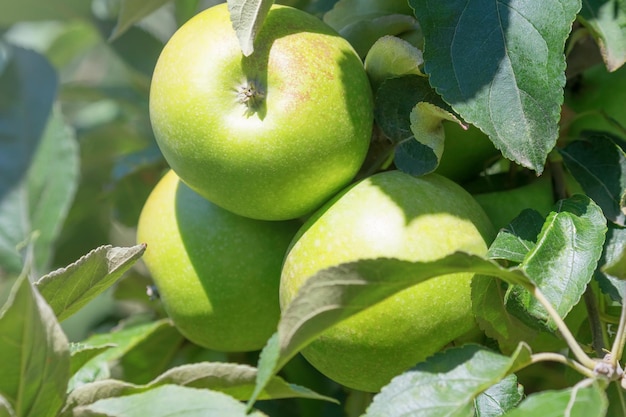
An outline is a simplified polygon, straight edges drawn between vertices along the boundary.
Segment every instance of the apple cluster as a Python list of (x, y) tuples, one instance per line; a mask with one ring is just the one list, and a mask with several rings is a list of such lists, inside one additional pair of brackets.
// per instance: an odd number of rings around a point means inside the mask
[[(183, 335), (201, 346), (220, 351), (248, 351), (260, 349), (276, 329), (282, 309), (287, 307), (305, 281), (323, 269), (361, 259), (386, 257), (414, 261), (429, 261), (459, 250), (484, 255), (494, 232), (489, 219), (475, 200), (457, 184), (438, 174), (416, 177), (397, 171), (380, 172), (357, 182), (353, 182), (366, 157), (373, 126), (372, 89), (361, 59), (347, 41), (314, 16), (287, 6), (273, 6), (256, 38), (254, 54), (243, 56), (225, 3), (199, 13), (179, 29), (164, 48), (155, 69), (150, 96), (150, 115), (157, 143), (171, 168), (152, 192), (141, 213), (137, 240), (148, 244), (144, 259), (159, 291), (165, 309)], [(472, 274), (454, 274), (433, 279), (401, 292), (328, 330), (301, 353), (319, 370), (341, 384), (365, 391), (377, 391), (390, 379), (476, 327), (472, 318), (470, 288)]]

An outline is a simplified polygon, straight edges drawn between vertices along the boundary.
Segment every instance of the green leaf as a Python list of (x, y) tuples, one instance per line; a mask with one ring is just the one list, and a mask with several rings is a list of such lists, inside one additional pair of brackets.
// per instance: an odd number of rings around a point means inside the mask
[(609, 71), (615, 71), (626, 62), (626, 3), (622, 0), (582, 0), (582, 8), (580, 11), (579, 19), (582, 23), (591, 33), (599, 47), (606, 66)]
[(509, 2), (488, 2), (477, 0), (457, 0), (433, 2), (428, 0), (409, 0), (422, 27), (425, 41), (424, 50), (425, 72), (430, 75), (431, 84), (463, 119), (484, 131), (507, 158), (541, 173), (547, 156), (556, 143), (565, 81), (565, 66), (564, 45), (580, 6), (580, 0), (563, 0), (544, 2), (529, 0), (516, 0)]
[(90, 360), (107, 350), (116, 346), (113, 344), (107, 344), (99, 346), (93, 346), (83, 343), (70, 343), (71, 360), (70, 373), (72, 376)]
[[(37, 155), (48, 120), (57, 91), (57, 77), (55, 71), (44, 57), (32, 51), (6, 44), (0, 41), (0, 55), (8, 56), (4, 71), (0, 73), (0, 150), (0, 269), (16, 274), (22, 270), (23, 257), (17, 247), (23, 245), (32, 238), (31, 233), (42, 225), (32, 225), (31, 206), (36, 209), (38, 200), (29, 201), (29, 170), (34, 160), (45, 163), (46, 154)], [(58, 136), (51, 126), (47, 136), (48, 148), (55, 145), (49, 142), (61, 141), (58, 145), (61, 149), (67, 149), (69, 139)], [(62, 161), (72, 163), (71, 155), (61, 155)], [(67, 171), (62, 168), (59, 182), (64, 182)], [(56, 206), (50, 208), (51, 216), (60, 209)], [(44, 227), (47, 232), (50, 227)]]
[(448, 111), (449, 107), (429, 85), (427, 78), (416, 75), (406, 75), (401, 77), (386, 79), (377, 91), (375, 102), (375, 119), (377, 124), (382, 131), (396, 146), (396, 153), (394, 159), (398, 168), (413, 175), (420, 175), (433, 171), (437, 166), (441, 155), (437, 156), (437, 151), (442, 151), (441, 146), (444, 137), (442, 123), (444, 118), (456, 120)]
[(91, 16), (91, 2), (83, 0), (48, 0), (44, 2), (37, 0), (23, 0), (18, 3), (12, 0), (0, 0), (0, 10), (3, 10), (0, 14), (0, 27), (6, 27), (22, 21), (47, 20), (61, 20), (77, 18), (87, 18)]
[(7, 400), (1, 395), (0, 396), (0, 417), (17, 417), (13, 409)]
[(77, 408), (74, 412), (75, 417), (143, 417), (147, 416), (156, 417), (184, 416), (189, 417), (262, 417), (266, 415), (258, 411), (253, 411), (248, 415), (244, 404), (225, 394), (207, 390), (184, 387), (173, 385), (164, 385), (145, 392), (122, 397), (103, 399), (84, 407)]
[(453, 416), (458, 417), (465, 416), (470, 417), (474, 416), (474, 401), (478, 395), (492, 386), (508, 375), (531, 363), (529, 347), (522, 344), (511, 357), (504, 356), (477, 345), (468, 344), (458, 348), (452, 348), (436, 354), (411, 370), (395, 378), (376, 395), (364, 417), (383, 417), (403, 415), (419, 415), (425, 417)]
[(369, 50), (365, 58), (364, 65), (374, 91), (378, 89), (382, 82), (389, 78), (412, 74), (424, 76), (420, 67), (423, 63), (422, 51), (417, 48), (406, 41), (397, 37), (388, 35), (380, 38), (375, 42)]
[(626, 261), (624, 258), (626, 255), (626, 229), (610, 223), (602, 256), (599, 263), (600, 267), (596, 272), (595, 277), (599, 284), (600, 289), (614, 300), (620, 302), (626, 297)]
[(89, 22), (77, 20), (63, 25), (62, 31), (55, 36), (50, 45), (45, 52), (46, 56), (57, 70), (60, 70), (67, 67), (77, 60), (91, 49), (97, 46), (101, 41), (100, 35), (95, 27)]
[(330, 11), (325, 14), (323, 20), (343, 37), (348, 40), (362, 58), (366, 56), (371, 47), (379, 38), (389, 35), (401, 35), (419, 30), (419, 26), (406, 0), (339, 0)]
[(117, 24), (113, 32), (110, 37), (110, 41), (117, 38), (135, 24), (170, 1), (171, 0), (122, 0), (120, 11)]
[(347, 39), (361, 58), (364, 58), (375, 42), (381, 37), (388, 36), (401, 35), (418, 29), (419, 27), (414, 17), (402, 14), (391, 14), (374, 18), (370, 20), (359, 21), (344, 28), (338, 32), (343, 38)]
[(411, 111), (410, 116), (411, 130), (415, 138), (419, 143), (427, 148), (429, 154), (434, 154), (436, 161), (430, 172), (434, 171), (438, 165), (444, 150), (444, 146), (445, 132), (442, 123), (445, 120), (455, 122), (461, 125), (461, 122), (451, 113), (441, 107), (442, 103), (437, 105), (426, 102), (419, 102)]
[(324, 15), (324, 21), (340, 33), (346, 27), (356, 23), (373, 19), (388, 15), (399, 14), (412, 15), (412, 11), (408, 5), (407, 0), (339, 0), (330, 11)]
[[(558, 202), (554, 210), (549, 214), (537, 239), (537, 243), (524, 259), (520, 266), (539, 288), (552, 305), (563, 319), (579, 301), (593, 275), (602, 251), (607, 229), (606, 220), (600, 208), (586, 196), (576, 194), (574, 197)], [(511, 290), (507, 302), (507, 308), (527, 324), (533, 326), (538, 325), (552, 331), (556, 330), (556, 326), (543, 307), (527, 290), (518, 286)]]
[(604, 417), (607, 409), (607, 399), (604, 390), (600, 388), (597, 382), (593, 382), (589, 380), (585, 380), (574, 387), (556, 391), (546, 391), (530, 395), (515, 409), (506, 413), (501, 417), (525, 417), (530, 416), (553, 417), (562, 417), (566, 415), (569, 417)]
[(524, 397), (523, 388), (518, 382), (515, 374), (510, 374), (477, 396), (474, 403), (474, 407), (476, 411), (476, 417), (498, 417), (517, 406)]
[(532, 209), (525, 209), (507, 226), (499, 232), (495, 239), (490, 246), (488, 253), (488, 257), (492, 259), (500, 259), (520, 263), (523, 261), (528, 253), (536, 244), (538, 235), (541, 231), (545, 219), (541, 214)]
[(530, 328), (514, 316), (507, 310), (505, 302), (506, 293), (508, 286), (507, 284), (488, 276), (474, 276), (472, 283), (472, 306), (476, 321), (487, 336), (497, 341), (500, 349), (503, 353), (507, 354), (514, 351), (520, 342), (532, 343), (536, 338), (539, 333), (535, 330)]
[(14, 285), (10, 298), (0, 311), (0, 357), (5, 358), (0, 365), (0, 394), (11, 406), (17, 416), (24, 417), (53, 417), (62, 406), (69, 377), (70, 364), (68, 342), (50, 308), (30, 283), (26, 277), (22, 275)]
[(144, 244), (123, 248), (106, 245), (93, 250), (74, 263), (68, 266), (49, 273), (36, 282), (38, 289), (54, 310), (56, 316), (61, 321), (75, 313), (89, 301), (105, 290), (124, 274), (141, 256), (145, 250)]
[(271, 377), (299, 351), (328, 328), (406, 288), (434, 277), (456, 272), (472, 272), (500, 277), (512, 283), (530, 285), (527, 277), (517, 269), (506, 269), (494, 262), (477, 256), (462, 252), (457, 252), (441, 259), (430, 262), (412, 262), (386, 258), (362, 260), (344, 264), (321, 271), (307, 280), (294, 299), (283, 312), (277, 331), (268, 342), (262, 352), (259, 360), (257, 384), (250, 405), (254, 402)]
[[(249, 400), (254, 388), (257, 373), (256, 368), (247, 365), (215, 362), (203, 362), (201, 363), (189, 364), (169, 369), (149, 383), (144, 385), (137, 385), (122, 381), (110, 379), (98, 381), (79, 387), (70, 393), (61, 417), (71, 416), (71, 410), (77, 407), (89, 405), (101, 399), (119, 397), (144, 392), (162, 385), (176, 385), (222, 392), (240, 400)], [(320, 395), (306, 388), (285, 382), (282, 378), (274, 376), (259, 397), (262, 400), (292, 398), (304, 398), (336, 402), (333, 398)]]
[[(97, 334), (87, 339), (84, 343), (95, 348), (110, 347), (101, 353), (95, 356), (87, 362), (74, 374), (69, 384), (70, 391), (88, 383), (110, 377), (113, 364), (118, 366), (117, 371), (130, 380), (136, 378), (140, 379), (147, 375), (157, 375), (164, 370), (171, 360), (173, 352), (179, 348), (183, 339), (169, 320), (166, 319), (137, 325), (108, 333)], [(141, 361), (135, 361), (138, 357)]]
[(275, 0), (227, 0), (228, 7), (232, 24), (238, 38), (242, 52), (244, 56), (250, 56), (254, 50), (254, 42), (257, 35), (261, 29), (266, 16)]
[(621, 226), (626, 224), (626, 214), (622, 212), (621, 199), (626, 191), (626, 155), (622, 149), (607, 136), (596, 134), (584, 139), (573, 141), (560, 151), (566, 166), (581, 186), (586, 194), (594, 200), (602, 209), (606, 217), (613, 222)]

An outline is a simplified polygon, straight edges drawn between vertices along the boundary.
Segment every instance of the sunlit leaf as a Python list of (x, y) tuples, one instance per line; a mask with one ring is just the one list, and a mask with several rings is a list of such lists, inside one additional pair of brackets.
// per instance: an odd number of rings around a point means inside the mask
[[(86, 362), (73, 376), (69, 383), (70, 391), (89, 383), (111, 377), (111, 368), (113, 364), (119, 365), (117, 369), (124, 377), (127, 372), (129, 380), (154, 377), (164, 371), (171, 360), (172, 353), (179, 348), (183, 338), (169, 320), (161, 320), (132, 326), (115, 331), (94, 335), (84, 341), (85, 344), (94, 348), (107, 348)], [(133, 361), (132, 357), (139, 358), (139, 362)]]
[(71, 361), (70, 374), (73, 375), (83, 366), (90, 360), (97, 356), (105, 351), (110, 348), (115, 347), (115, 344), (107, 344), (99, 346), (91, 346), (87, 344), (81, 343), (70, 343)]
[[(246, 365), (216, 362), (203, 362), (179, 366), (168, 370), (147, 384), (143, 385), (132, 384), (128, 382), (110, 379), (102, 380), (81, 386), (71, 392), (61, 417), (70, 417), (72, 408), (91, 404), (101, 399), (119, 397), (140, 393), (164, 385), (176, 385), (222, 392), (240, 400), (245, 400), (249, 399), (254, 389), (257, 373), (255, 368)], [(305, 398), (337, 402), (334, 399), (320, 395), (306, 388), (288, 383), (279, 377), (274, 376), (259, 397), (262, 400), (292, 398)]]
[(622, 0), (582, 0), (582, 8), (580, 12), (580, 19), (584, 25), (588, 28), (599, 46), (606, 66), (609, 71), (614, 71), (623, 65), (626, 60), (626, 3)]
[[(607, 229), (606, 220), (600, 208), (586, 196), (577, 195), (556, 204), (554, 210), (549, 214), (537, 239), (537, 244), (528, 252), (520, 266), (538, 287), (563, 319), (578, 302), (592, 277), (601, 254)], [(508, 295), (507, 308), (529, 325), (547, 326), (550, 330), (556, 330), (556, 326), (539, 301), (526, 290), (516, 286)]]
[(170, 385), (164, 385), (142, 393), (119, 397), (102, 399), (94, 403), (74, 410), (74, 416), (79, 417), (168, 417), (172, 416), (199, 417), (262, 417), (266, 415), (258, 411), (253, 411), (248, 414), (245, 405), (231, 397), (223, 393), (206, 390)]
[(113, 247), (109, 245), (95, 249), (84, 256), (74, 263), (68, 266), (49, 273), (36, 282), (38, 289), (50, 304), (58, 318), (61, 321), (75, 313), (89, 301), (105, 290), (124, 274), (142, 255), (146, 248), (144, 244), (131, 247)]
[(566, 415), (569, 417), (604, 417), (607, 409), (607, 399), (604, 390), (597, 385), (599, 384), (589, 381), (585, 381), (585, 384), (577, 384), (576, 386), (556, 391), (548, 391), (532, 394), (528, 397), (516, 408), (502, 415), (502, 417), (525, 417), (530, 416), (553, 417), (562, 417)]
[(524, 397), (523, 387), (519, 384), (515, 374), (509, 374), (509, 375), (480, 394), (476, 398), (474, 402), (474, 406), (476, 413), (476, 417), (498, 417), (517, 406)]
[(365, 58), (364, 65), (375, 92), (385, 79), (409, 74), (424, 75), (420, 67), (423, 63), (422, 51), (404, 40), (393, 36), (383, 36), (376, 41), (368, 52)]
[(521, 212), (511, 223), (500, 231), (490, 246), (488, 254), (488, 257), (492, 259), (501, 259), (517, 263), (521, 263), (529, 252), (534, 248), (545, 219), (537, 211), (530, 209), (526, 209)]
[(254, 42), (274, 1), (275, 0), (228, 0), (228, 7), (232, 24), (238, 39), (244, 56), (250, 56), (254, 50)]
[(602, 291), (610, 296), (613, 300), (621, 302), (626, 296), (626, 229), (609, 223), (606, 240), (602, 256), (599, 262), (600, 267), (596, 272), (595, 276)]
[(33, 287), (26, 277), (22, 276), (16, 283), (8, 301), (0, 310), (0, 357), (4, 358), (0, 366), (0, 394), (8, 403), (19, 417), (54, 417), (63, 404), (70, 368), (68, 342), (51, 309)]
[[(458, 417), (465, 416), (469, 417), (474, 416), (474, 401), (484, 391), (488, 389), (505, 377), (530, 363), (530, 351), (527, 345), (521, 345), (511, 357), (504, 356), (477, 345), (465, 345), (458, 348), (452, 348), (435, 355), (411, 370), (395, 378), (376, 395), (364, 417), (383, 417), (401, 415), (416, 415), (427, 417), (453, 416)], [(508, 394), (518, 395), (517, 387), (507, 386)]]
[(362, 260), (344, 264), (321, 271), (307, 280), (296, 296), (282, 314), (277, 333), (270, 339), (262, 352), (259, 360), (257, 385), (250, 403), (254, 402), (271, 377), (297, 353), (325, 330), (337, 323), (383, 300), (404, 289), (434, 277), (459, 272), (471, 272), (499, 277), (515, 284), (530, 285), (527, 277), (517, 269), (506, 269), (492, 261), (462, 252), (457, 252), (440, 259), (429, 262), (412, 262), (386, 258)]

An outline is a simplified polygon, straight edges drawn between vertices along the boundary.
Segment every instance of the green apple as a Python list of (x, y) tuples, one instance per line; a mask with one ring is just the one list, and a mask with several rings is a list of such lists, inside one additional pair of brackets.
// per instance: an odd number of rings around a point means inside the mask
[(216, 206), (196, 193), (179, 180), (173, 171), (169, 171), (152, 191), (141, 212), (137, 233), (137, 242), (148, 243), (143, 259), (158, 289), (164, 308), (182, 334), (194, 343), (210, 349), (222, 351), (248, 351), (260, 349), (275, 330), (280, 314), (278, 294), (282, 260), (299, 224), (293, 222), (268, 222), (241, 217)]
[(445, 176), (458, 183), (463, 183), (471, 180), (491, 165), (500, 153), (486, 134), (476, 127), (471, 126), (466, 130), (456, 123), (445, 121), (443, 123), (445, 135), (444, 151), (438, 167), (435, 172)]
[(368, 149), (373, 121), (373, 101), (371, 88), (361, 60), (347, 41), (319, 19), (300, 10), (276, 5), (272, 7), (256, 39), (254, 54), (243, 57), (225, 2), (201, 12), (180, 28), (167, 43), (160, 56), (155, 69), (150, 92), (150, 117), (158, 144), (169, 164), (185, 183), (215, 204), (241, 215), (264, 220), (282, 220), (300, 217), (313, 211), (350, 182), (360, 168)]
[(625, 109), (626, 97), (626, 65), (611, 74), (602, 63), (589, 69), (582, 73), (578, 86), (575, 91), (567, 91), (565, 98), (565, 104), (579, 114), (569, 127), (569, 135), (575, 138), (584, 130), (591, 130), (604, 131), (624, 137), (626, 133), (615, 126), (599, 113), (599, 109), (603, 111), (610, 117), (626, 128), (626, 113)]
[[(360, 259), (391, 257), (412, 261), (434, 260), (459, 250), (482, 255), (487, 253), (487, 245), (494, 237), (493, 227), (486, 215), (470, 194), (455, 183), (438, 174), (416, 177), (397, 171), (387, 171), (365, 179), (336, 196), (312, 216), (297, 234), (284, 262), (281, 279), (280, 296), (281, 307), (285, 308), (308, 278), (324, 268)], [(329, 329), (302, 351), (304, 357), (323, 374), (348, 387), (365, 391), (377, 391), (391, 379), (439, 350), (447, 344), (474, 328), (470, 291), (472, 273), (460, 273), (435, 278), (409, 288)]]
[(483, 193), (473, 194), (476, 200), (486, 212), (495, 227), (499, 229), (506, 226), (525, 209), (534, 209), (544, 216), (550, 212), (555, 202), (551, 178), (551, 175), (544, 175), (539, 178), (529, 183), (515, 188)]

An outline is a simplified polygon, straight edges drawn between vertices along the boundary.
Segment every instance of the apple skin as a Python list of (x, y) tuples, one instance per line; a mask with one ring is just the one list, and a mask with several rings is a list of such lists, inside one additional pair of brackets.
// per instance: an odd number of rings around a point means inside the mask
[(210, 349), (228, 352), (235, 351), (240, 352), (260, 349), (275, 330), (279, 319), (279, 284), (283, 257), (299, 226), (298, 222), (268, 222), (241, 217), (216, 206), (196, 193), (179, 180), (173, 171), (169, 171), (152, 191), (142, 210), (138, 224), (137, 241), (148, 245), (143, 259), (158, 289), (164, 308), (182, 334), (194, 343)]
[[(484, 256), (488, 244), (494, 237), (493, 227), (484, 212), (468, 192), (437, 173), (417, 178), (398, 171), (389, 171), (371, 176), (344, 191), (327, 203), (309, 219), (297, 234), (285, 259), (282, 271), (280, 293), (281, 309), (288, 305), (308, 277), (325, 268), (360, 259), (390, 257), (413, 261), (435, 260), (460, 249)], [(473, 274), (462, 273), (438, 277), (409, 288), (329, 329), (302, 351), (303, 356), (322, 373), (344, 386), (358, 390), (376, 392), (396, 375), (408, 369), (474, 328), (470, 286)]]
[(555, 202), (552, 185), (552, 181), (550, 175), (545, 175), (525, 185), (510, 189), (476, 194), (474, 194), (474, 197), (488, 215), (493, 224), (496, 229), (500, 229), (506, 226), (525, 209), (533, 209), (539, 212), (542, 216), (546, 216), (552, 209)]
[(471, 180), (488, 167), (500, 153), (486, 134), (476, 127), (470, 125), (468, 129), (464, 130), (461, 126), (456, 123), (444, 121), (443, 125), (445, 133), (445, 138), (444, 151), (439, 164), (435, 172), (461, 184)]
[(578, 113), (585, 113), (571, 123), (568, 134), (575, 139), (585, 130), (606, 131), (624, 138), (626, 133), (614, 126), (597, 111), (602, 110), (609, 116), (613, 118), (623, 126), (626, 126), (626, 113), (625, 109), (626, 97), (626, 67), (624, 66), (614, 72), (610, 73), (603, 64), (599, 64), (582, 73), (578, 89), (574, 92), (566, 90), (565, 104)]
[[(223, 3), (197, 14), (177, 31), (163, 49), (154, 72), (150, 95), (150, 116), (157, 142), (168, 163), (184, 182), (197, 192), (216, 204), (240, 215), (263, 220), (282, 220), (296, 218), (309, 214), (349, 183), (360, 168), (368, 149), (373, 125), (373, 100), (371, 88), (361, 60), (346, 40), (317, 18), (297, 9), (275, 5), (271, 9), (255, 42), (255, 52), (249, 57), (243, 57), (229, 17), (227, 6)], [(252, 87), (258, 94), (249, 89), (250, 99), (244, 104), (245, 87)]]

